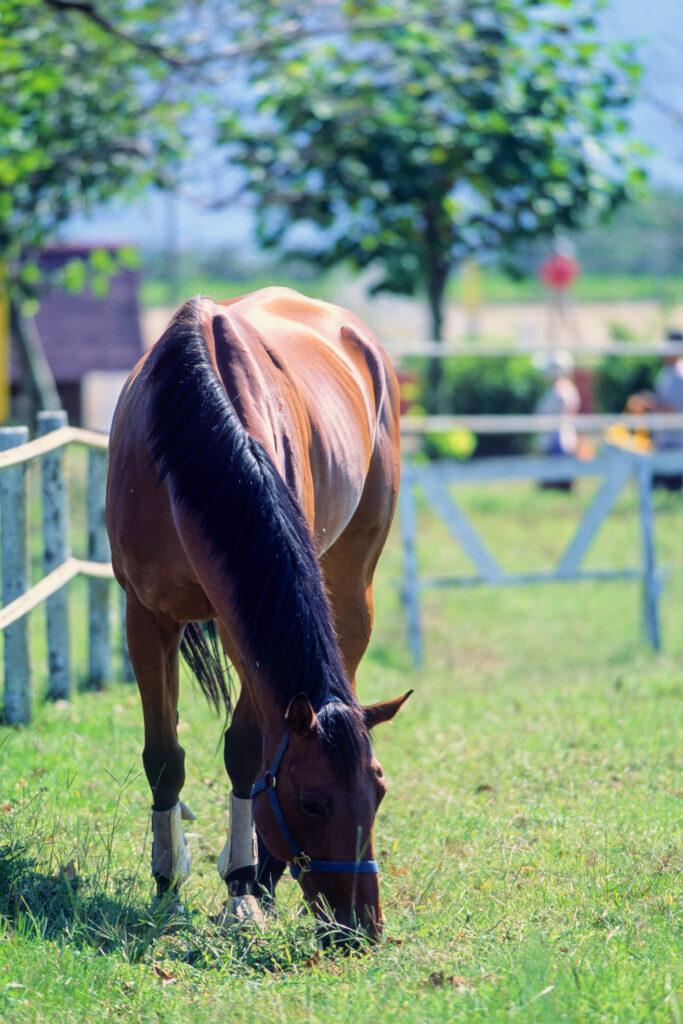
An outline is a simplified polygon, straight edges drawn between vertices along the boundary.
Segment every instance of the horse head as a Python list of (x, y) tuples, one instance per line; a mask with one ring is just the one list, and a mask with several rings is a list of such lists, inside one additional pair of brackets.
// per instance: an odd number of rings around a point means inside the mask
[(322, 939), (350, 939), (358, 928), (363, 930), (374, 940), (381, 933), (382, 917), (373, 836), (375, 815), (388, 786), (381, 766), (372, 751), (368, 732), (378, 724), (392, 719), (412, 691), (405, 695), (365, 707), (334, 700), (326, 702), (317, 713), (303, 692), (290, 700), (278, 735), (265, 734), (266, 770), (253, 795), (265, 794), (254, 801), (255, 823), (269, 853), (288, 863), (320, 925)]

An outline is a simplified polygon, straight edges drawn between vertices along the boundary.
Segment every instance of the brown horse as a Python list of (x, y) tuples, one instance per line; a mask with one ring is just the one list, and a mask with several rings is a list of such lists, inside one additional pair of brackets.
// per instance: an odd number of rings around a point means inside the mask
[(230, 834), (218, 866), (238, 915), (257, 910), (255, 898), (270, 899), (287, 861), (318, 917), (327, 913), (340, 926), (362, 925), (372, 936), (380, 930), (381, 912), (373, 844), (374, 815), (387, 787), (369, 740), (369, 728), (394, 716), (405, 697), (362, 708), (355, 695), (355, 673), (370, 639), (373, 618), (372, 579), (395, 511), (399, 474), (398, 390), (394, 374), (378, 341), (360, 320), (343, 309), (282, 288), (268, 288), (221, 304), (199, 297), (182, 306), (161, 338), (134, 369), (119, 400), (111, 435), (106, 513), (115, 573), (127, 596), (126, 635), (142, 701), (145, 735), (143, 763), (153, 796), (153, 869), (159, 893), (177, 889), (190, 870), (181, 821), (187, 809), (178, 799), (185, 780), (184, 752), (177, 739), (178, 658), (181, 648), (207, 697), (230, 708), (229, 690), (201, 622), (216, 622), (222, 645), (239, 676), (242, 689), (225, 736), (225, 765), (232, 785)]

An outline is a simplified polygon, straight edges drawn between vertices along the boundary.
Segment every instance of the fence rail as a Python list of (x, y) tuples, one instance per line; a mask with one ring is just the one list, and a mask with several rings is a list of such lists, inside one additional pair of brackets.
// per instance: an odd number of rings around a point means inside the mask
[[(105, 520), (105, 488), (108, 436), (69, 426), (64, 411), (39, 413), (37, 438), (29, 442), (26, 426), (0, 428), (0, 494), (2, 593), (0, 632), (4, 632), (4, 720), (11, 725), (30, 722), (32, 697), (28, 614), (45, 601), (46, 605), (48, 668), (48, 699), (68, 699), (72, 689), (68, 583), (79, 575), (88, 578), (88, 687), (100, 688), (111, 675), (110, 614), (110, 584), (113, 577)], [(87, 514), (88, 558), (73, 557), (70, 546), (68, 493), (64, 473), (64, 450), (74, 443), (88, 448)], [(42, 505), (43, 577), (30, 587), (28, 535), (28, 465), (40, 459)], [(122, 629), (122, 656), (125, 675), (130, 675), (124, 633)]]
[(617, 342), (609, 343), (544, 345), (537, 342), (521, 342), (511, 345), (483, 345), (475, 347), (469, 344), (454, 345), (435, 341), (429, 342), (387, 345), (387, 351), (393, 361), (405, 358), (430, 358), (441, 359), (464, 358), (505, 358), (522, 355), (548, 355), (560, 349), (577, 357), (599, 357), (606, 356), (618, 358), (649, 356), (683, 356), (683, 344), (675, 342)]
[[(82, 444), (91, 449), (108, 451), (109, 435), (66, 425), (66, 414), (60, 411), (38, 413), (38, 429), (49, 429), (50, 432), (29, 441), (18, 440), (0, 453), (0, 470), (34, 461), (42, 456), (73, 443)], [(0, 427), (0, 434), (9, 438), (20, 437), (28, 437), (28, 427)], [(54, 418), (65, 424), (57, 428), (46, 426)]]
[(63, 563), (20, 596), (0, 610), (0, 633), (56, 593), (78, 575), (101, 580), (112, 580), (114, 576), (111, 564), (84, 560), (69, 556)]
[[(408, 615), (409, 639), (416, 663), (421, 660), (423, 646), (419, 600), (423, 588), (488, 584), (503, 585), (585, 579), (640, 578), (643, 585), (643, 615), (647, 636), (654, 647), (660, 646), (658, 605), (660, 581), (655, 559), (651, 490), (653, 473), (683, 473), (683, 452), (659, 452), (650, 457), (617, 451), (589, 463), (570, 458), (504, 457), (461, 464), (450, 462), (425, 467), (406, 463), (400, 505), (404, 560), (404, 601)], [(0, 427), (0, 563), (2, 570), (0, 632), (4, 632), (4, 720), (12, 725), (30, 722), (32, 698), (28, 614), (45, 601), (46, 605), (49, 699), (67, 699), (72, 691), (68, 583), (79, 575), (88, 579), (88, 687), (98, 689), (111, 677), (110, 586), (113, 575), (105, 523), (106, 435), (68, 426), (65, 412), (39, 413), (37, 438), (29, 442), (27, 427)], [(451, 484), (519, 479), (549, 481), (604, 475), (604, 482), (554, 572), (505, 574), (447, 490)], [(582, 570), (581, 559), (624, 484), (635, 477), (640, 497), (641, 564), (628, 569)], [(420, 578), (417, 548), (418, 539), (413, 490), (418, 486), (475, 565), (476, 575)], [(88, 448), (87, 510), (88, 558), (76, 558), (70, 550), (68, 497), (64, 473), (64, 450), (74, 443)], [(558, 428), (564, 417), (491, 416), (487, 417), (422, 417), (414, 424), (408, 416), (403, 422), (404, 433), (466, 425), (481, 432), (541, 432)], [(43, 558), (44, 577), (29, 587), (27, 466), (41, 459)], [(593, 430), (613, 423), (683, 430), (683, 415), (653, 414), (645, 416), (575, 417)], [(125, 679), (132, 675), (122, 628), (122, 666)]]
[[(416, 666), (422, 662), (424, 648), (420, 599), (424, 591), (433, 588), (468, 587), (484, 585), (506, 586), (575, 581), (632, 579), (641, 581), (643, 632), (651, 647), (657, 650), (661, 645), (659, 602), (663, 576), (656, 563), (652, 491), (654, 475), (683, 475), (683, 451), (679, 449), (645, 455), (608, 446), (595, 460), (585, 461), (567, 457), (502, 457), (478, 460), (463, 464), (448, 460), (428, 466), (404, 461), (399, 502), (399, 514), (403, 552), (403, 575), (402, 598), (407, 618), (408, 641)], [(569, 543), (553, 568), (543, 572), (505, 572), (458, 503), (457, 487), (464, 484), (525, 480), (538, 484), (550, 484), (582, 477), (598, 477), (602, 481)], [(617, 499), (631, 479), (637, 488), (640, 535), (640, 558), (630, 567), (584, 568), (583, 561), (602, 524), (612, 510)], [(418, 521), (415, 490), (421, 491), (431, 511), (437, 515), (473, 566), (473, 574), (426, 576), (420, 573)]]
[(403, 416), (401, 422), (401, 431), (404, 436), (418, 435), (426, 433), (447, 432), (461, 427), (478, 434), (526, 434), (553, 432), (569, 425), (580, 433), (602, 433), (614, 426), (622, 425), (631, 429), (683, 431), (683, 413), (659, 413), (637, 414), (618, 413), (614, 414), (578, 414), (573, 416), (532, 414), (478, 415), (437, 415)]

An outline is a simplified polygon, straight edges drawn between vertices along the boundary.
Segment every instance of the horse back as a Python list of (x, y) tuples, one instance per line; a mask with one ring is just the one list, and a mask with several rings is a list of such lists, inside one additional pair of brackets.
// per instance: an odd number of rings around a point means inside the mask
[(398, 459), (398, 387), (390, 363), (379, 341), (361, 320), (339, 306), (309, 298), (287, 288), (267, 288), (226, 305), (216, 304), (222, 326), (214, 331), (216, 362), (228, 395), (247, 430), (265, 446), (282, 475), (297, 496), (321, 551), (330, 546), (348, 524), (360, 502), (372, 460), (381, 446)]
[[(200, 321), (207, 354), (245, 431), (263, 446), (300, 505), (320, 554), (333, 544), (353, 516), (361, 500), (369, 470), (379, 448), (395, 461), (398, 457), (398, 405), (396, 380), (379, 343), (361, 321), (339, 307), (309, 299), (289, 289), (270, 288), (222, 304), (201, 299)], [(179, 344), (170, 328), (136, 366), (122, 393), (112, 426), (108, 494), (108, 520), (115, 571), (124, 586), (135, 576), (134, 586), (144, 604), (151, 606), (167, 600), (164, 595), (173, 593), (174, 616), (193, 618), (210, 617), (211, 611), (178, 535), (171, 494), (152, 463), (149, 435), (154, 372), (168, 346)], [(184, 381), (169, 380), (164, 399), (170, 414)], [(183, 318), (183, 306), (173, 323)]]

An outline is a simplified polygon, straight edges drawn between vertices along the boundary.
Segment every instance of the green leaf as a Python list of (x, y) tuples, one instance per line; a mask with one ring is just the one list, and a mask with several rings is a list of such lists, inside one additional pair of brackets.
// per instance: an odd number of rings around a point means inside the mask
[(87, 269), (86, 262), (82, 259), (73, 259), (68, 262), (61, 271), (61, 284), (69, 293), (78, 293), (82, 291), (85, 286), (87, 279)]

